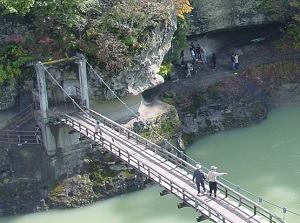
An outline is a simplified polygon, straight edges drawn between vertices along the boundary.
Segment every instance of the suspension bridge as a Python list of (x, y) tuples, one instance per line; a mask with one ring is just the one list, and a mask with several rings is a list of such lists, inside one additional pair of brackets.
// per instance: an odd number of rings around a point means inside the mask
[[(87, 83), (85, 69), (86, 62), (89, 66), (89, 70), (97, 76), (109, 90), (111, 90), (101, 77), (83, 57), (79, 57), (81, 58), (79, 71), (81, 83), (80, 97), (81, 101), (81, 105), (78, 104), (59, 83), (48, 70), (46, 65), (40, 62), (36, 66), (37, 73), (39, 77), (40, 106), (45, 119), (48, 108), (45, 82), (45, 74), (56, 83), (64, 94), (69, 97), (76, 109), (72, 111), (60, 110), (58, 119), (60, 124), (67, 126), (78, 132), (95, 143), (101, 148), (110, 152), (120, 159), (133, 167), (150, 178), (164, 189), (160, 195), (172, 194), (179, 198), (182, 202), (178, 204), (178, 208), (187, 207), (192, 207), (199, 213), (198, 222), (207, 219), (214, 222), (235, 223), (240, 223), (244, 222), (251, 223), (285, 223), (284, 217), (282, 218), (265, 208), (259, 203), (254, 201), (240, 193), (243, 189), (238, 186), (229, 186), (219, 178), (218, 185), (218, 193), (216, 198), (211, 197), (204, 193), (199, 196), (192, 178), (195, 166), (198, 162), (187, 156), (170, 144), (164, 139), (167, 147), (173, 147), (171, 151), (148, 140), (89, 108)], [(99, 134), (95, 134), (95, 121), (99, 121), (101, 130)], [(278, 206), (284, 214), (288, 212), (292, 214), (299, 215), (298, 214)], [(262, 198), (258, 197), (260, 202), (264, 201)], [(121, 101), (117, 95), (114, 96)], [(139, 115), (134, 114), (137, 119)], [(47, 137), (44, 138), (47, 144)]]

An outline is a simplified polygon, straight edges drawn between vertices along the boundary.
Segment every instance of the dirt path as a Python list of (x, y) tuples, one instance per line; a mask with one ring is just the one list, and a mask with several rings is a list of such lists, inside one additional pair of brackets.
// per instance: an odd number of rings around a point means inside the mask
[[(143, 93), (145, 100), (150, 102), (156, 97), (164, 92), (172, 90), (176, 92), (190, 92), (198, 90), (204, 89), (216, 82), (234, 75), (237, 71), (237, 75), (245, 75), (246, 70), (250, 66), (255, 66), (268, 63), (294, 59), (300, 59), (300, 52), (286, 53), (278, 51), (273, 49), (273, 42), (262, 42), (253, 44), (251, 43), (238, 48), (233, 47), (239, 55), (239, 69), (235, 71), (231, 70), (230, 54), (221, 53), (217, 61), (217, 66), (215, 70), (210, 62), (206, 65), (196, 62), (194, 65), (194, 69), (192, 72), (192, 78), (186, 78), (185, 74), (183, 69), (178, 69), (177, 73), (178, 77), (178, 81), (172, 81), (168, 80), (164, 83), (158, 86)], [(210, 61), (210, 54), (208, 57), (208, 61)]]
[[(205, 65), (197, 63), (194, 66), (192, 77), (187, 79), (183, 71), (179, 69), (177, 71), (178, 81), (167, 80), (162, 84), (152, 89), (148, 90), (143, 93), (144, 103), (139, 110), (140, 116), (143, 120), (155, 118), (158, 115), (164, 112), (167, 108), (159, 99), (159, 95), (172, 90), (179, 94), (186, 93), (190, 93), (194, 91), (202, 91), (214, 83), (223, 79), (232, 77), (234, 73), (231, 69), (231, 62), (230, 57), (232, 52), (236, 52), (239, 56), (239, 68), (236, 75), (246, 75), (246, 71), (249, 66), (256, 66), (262, 64), (287, 60), (294, 59), (300, 60), (300, 51), (287, 52), (279, 50), (276, 46), (280, 32), (279, 26), (277, 24), (264, 27), (258, 27), (233, 31), (224, 31), (208, 34), (198, 40), (196, 36), (189, 39), (189, 43), (193, 42), (195, 46), (199, 43), (207, 49), (208, 58), (207, 59), (210, 63), (211, 54), (212, 52), (216, 53), (217, 59), (217, 66), (214, 70), (211, 63)], [(284, 89), (281, 98), (291, 98), (291, 95), (287, 95), (287, 90)], [(251, 41), (261, 37), (267, 37), (262, 41), (257, 42)], [(190, 50), (185, 49), (187, 53)]]

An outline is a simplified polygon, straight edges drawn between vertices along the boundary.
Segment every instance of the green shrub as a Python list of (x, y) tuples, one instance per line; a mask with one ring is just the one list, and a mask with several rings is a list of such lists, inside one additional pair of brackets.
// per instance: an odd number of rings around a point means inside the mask
[(173, 70), (174, 69), (173, 64), (169, 63), (163, 62), (160, 67), (159, 74), (165, 78), (167, 78)]
[(65, 192), (63, 187), (60, 185), (55, 186), (50, 192), (49, 195), (51, 197), (56, 197), (61, 194)]
[(10, 180), (11, 179), (6, 178), (4, 179), (3, 180), (3, 184), (5, 185), (9, 184)]

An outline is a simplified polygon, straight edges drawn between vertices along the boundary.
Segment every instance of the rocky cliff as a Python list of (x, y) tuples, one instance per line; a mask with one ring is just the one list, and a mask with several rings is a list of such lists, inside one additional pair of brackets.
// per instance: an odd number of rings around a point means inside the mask
[[(81, 22), (82, 32), (79, 37), (75, 27), (66, 27), (62, 18), (53, 18), (49, 17), (36, 19), (29, 23), (24, 18), (22, 22), (17, 19), (6, 18), (3, 14), (3, 20), (8, 20), (6, 26), (11, 27), (8, 32), (0, 29), (0, 46), (5, 47), (5, 54), (12, 55), (9, 45), (12, 49), (17, 45), (23, 44), (20, 48), (22, 52), (10, 60), (32, 59), (28, 63), (56, 61), (60, 61), (64, 58), (70, 58), (77, 52), (82, 52), (97, 71), (114, 92), (121, 97), (131, 94), (135, 95), (163, 83), (163, 79), (158, 73), (165, 54), (169, 51), (174, 33), (177, 27), (176, 9), (171, 0), (161, 1), (154, 0), (146, 1), (130, 0), (119, 2), (105, 2), (101, 3), (93, 0), (86, 4), (86, 15), (79, 12), (77, 16), (84, 18)], [(75, 83), (78, 75), (76, 70), (70, 70), (70, 66), (60, 67), (50, 66), (50, 71), (60, 83), (63, 81)], [(110, 91), (103, 87), (103, 83), (95, 78), (89, 82), (91, 97), (106, 99), (110, 99), (115, 97)], [(21, 75), (20, 85), (24, 84), (24, 76), (29, 80), (31, 75), (33, 82), (36, 74), (27, 66), (22, 72), (15, 68), (17, 74), (11, 74), (17, 79)], [(13, 106), (15, 94), (10, 91), (5, 91), (4, 103), (0, 103), (0, 111)], [(58, 7), (64, 7), (63, 3), (52, 3)], [(67, 32), (52, 32), (56, 28)], [(36, 18), (35, 13), (33, 9), (31, 17)], [(29, 35), (34, 36), (29, 40), (25, 39)], [(52, 86), (48, 86), (49, 91), (53, 90)], [(32, 90), (29, 82), (28, 89)], [(1, 82), (7, 84), (8, 80)], [(72, 45), (72, 41), (77, 42)]]
[[(148, 26), (149, 33), (149, 37), (147, 38), (146, 47), (139, 53), (133, 56), (132, 62), (130, 66), (116, 75), (111, 78), (110, 82), (112, 85), (112, 89), (116, 92), (121, 96), (124, 96), (128, 94), (133, 94), (135, 95), (141, 93), (147, 89), (152, 88), (164, 82), (163, 78), (158, 73), (162, 62), (164, 57), (171, 47), (171, 43), (174, 33), (177, 28), (177, 22), (175, 6), (169, 0), (161, 3), (161, 8), (165, 7), (164, 13), (167, 12), (167, 16), (164, 16), (164, 20), (156, 21), (159, 25), (153, 26)], [(107, 93), (106, 98), (110, 98), (109, 92)]]
[(271, 23), (275, 21), (263, 13), (260, 6), (264, 0), (217, 0), (213, 1), (207, 0), (190, 0), (193, 7), (193, 12), (189, 15), (188, 19), (191, 25), (189, 30), (190, 34), (201, 34), (217, 30), (237, 28), (238, 27), (259, 25)]

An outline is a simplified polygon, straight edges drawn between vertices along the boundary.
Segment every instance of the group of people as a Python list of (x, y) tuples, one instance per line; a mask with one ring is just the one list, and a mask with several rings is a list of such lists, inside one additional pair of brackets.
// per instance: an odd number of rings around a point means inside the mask
[[(23, 144), (24, 142), (26, 145), (27, 141), (24, 136), (24, 131), (21, 125), (20, 124), (16, 124), (15, 129), (16, 134), (17, 132), (18, 142), (18, 146), (22, 146)], [(36, 144), (41, 144), (41, 130), (39, 126), (37, 125), (36, 124), (34, 134), (36, 142)], [(27, 136), (27, 138), (31, 138), (31, 131), (28, 132), (30, 132)]]
[[(186, 60), (186, 57), (185, 50), (180, 51), (181, 66), (186, 68), (186, 78), (192, 77), (191, 76), (191, 72), (193, 69), (193, 63), (194, 65), (196, 61), (203, 64), (208, 64), (207, 58), (207, 54), (205, 48), (200, 46), (198, 43), (196, 48), (192, 42), (189, 50), (190, 52), (190, 56), (191, 60)], [(212, 53), (211, 60), (212, 66), (213, 64), (213, 69), (216, 69), (217, 58), (215, 53)]]
[[(208, 63), (207, 60), (207, 54), (205, 48), (200, 46), (200, 44), (197, 44), (197, 48), (192, 42), (191, 45), (189, 49), (192, 62), (195, 63), (195, 61), (202, 62), (206, 64)], [(186, 61), (185, 52), (183, 49), (180, 54), (180, 58), (182, 62), (184, 62)]]
[[(204, 64), (208, 64), (207, 58), (207, 54), (205, 48), (200, 46), (198, 43), (196, 48), (193, 42), (192, 42), (189, 49), (190, 53), (190, 56), (191, 60), (186, 60), (186, 57), (185, 50), (182, 50), (180, 53), (181, 65), (187, 70), (186, 73), (186, 78), (191, 77), (191, 72), (189, 72), (193, 70), (193, 64), (197, 61)], [(232, 70), (237, 70), (239, 66), (239, 55), (233, 52), (231, 55), (231, 66)], [(212, 64), (213, 69), (216, 69), (217, 63), (217, 58), (215, 53), (211, 53), (211, 59), (210, 61)]]
[(201, 165), (199, 164), (197, 164), (193, 176), (193, 182), (195, 182), (197, 187), (197, 194), (199, 197), (200, 193), (200, 185), (202, 188), (204, 193), (206, 193), (206, 190), (204, 181), (207, 179), (208, 179), (209, 185), (209, 196), (213, 196), (212, 195), (213, 192), (215, 198), (217, 195), (217, 179), (218, 177), (223, 175), (227, 175), (227, 173), (221, 173), (216, 171), (217, 169), (217, 167), (215, 166), (211, 166), (211, 168), (207, 175), (201, 170)]
[[(200, 63), (207, 64), (208, 64), (207, 58), (207, 54), (205, 48), (200, 46), (198, 43), (196, 48), (194, 44), (193, 43), (192, 41), (189, 51), (190, 51), (190, 54), (191, 60), (186, 60), (185, 50), (180, 51), (181, 66), (186, 68), (186, 78), (192, 77), (191, 76), (191, 72), (193, 69), (193, 63), (194, 65), (196, 61)], [(213, 65), (213, 69), (215, 69), (217, 60), (215, 53), (212, 53), (211, 61)]]

